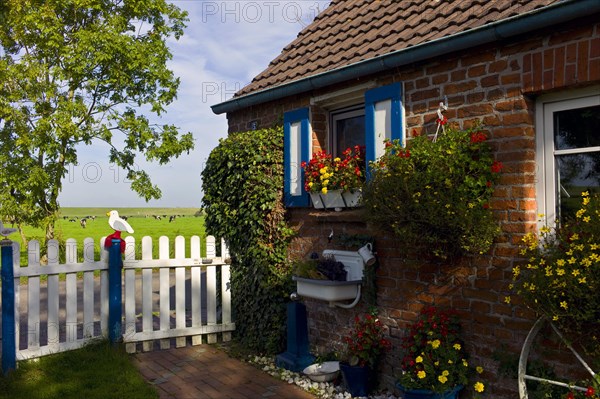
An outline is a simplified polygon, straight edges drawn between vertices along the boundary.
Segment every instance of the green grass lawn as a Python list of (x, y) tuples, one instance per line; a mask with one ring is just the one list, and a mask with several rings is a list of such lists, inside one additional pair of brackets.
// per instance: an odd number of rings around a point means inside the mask
[(88, 345), (81, 349), (43, 357), (36, 361), (20, 361), (16, 371), (12, 372), (7, 376), (0, 375), (0, 399), (77, 399), (81, 398), (90, 399), (154, 399), (159, 397), (155, 389), (146, 382), (132, 363), (129, 356), (121, 346), (113, 347), (107, 341)]
[[(170, 242), (170, 254), (174, 255), (174, 238), (180, 235), (186, 238), (186, 256), (189, 256), (189, 238), (195, 234), (201, 237), (203, 255), (205, 250), (205, 239), (204, 218), (200, 216), (194, 216), (198, 210), (193, 208), (118, 208), (120, 215), (128, 217), (128, 221), (134, 230), (134, 234), (131, 234), (136, 240), (136, 250), (138, 257), (141, 250), (141, 241), (144, 236), (149, 236), (153, 238), (153, 257), (158, 257), (158, 237), (167, 236)], [(90, 237), (94, 239), (96, 248), (96, 259), (99, 259), (100, 248), (99, 243), (100, 238), (114, 233), (108, 224), (107, 208), (62, 208), (61, 215), (55, 227), (57, 240), (62, 241), (72, 237), (78, 241), (78, 258), (82, 259), (82, 245), (85, 238)], [(25, 227), (25, 233), (28, 239), (36, 239), (43, 243), (45, 233), (41, 228)], [(26, 265), (27, 252), (17, 232), (9, 237), (21, 244), (21, 264)], [(80, 224), (79, 219), (85, 216), (96, 216), (96, 220), (88, 219), (84, 229)], [(173, 222), (169, 222), (169, 215), (178, 215)], [(162, 219), (157, 221), (152, 215), (160, 215)], [(122, 238), (131, 235), (123, 232)], [(78, 218), (74, 223), (68, 220)], [(66, 220), (62, 215), (67, 216)]]

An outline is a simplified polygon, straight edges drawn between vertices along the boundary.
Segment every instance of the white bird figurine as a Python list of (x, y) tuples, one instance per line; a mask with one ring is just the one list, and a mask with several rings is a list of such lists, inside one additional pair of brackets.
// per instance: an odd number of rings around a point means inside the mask
[(134, 231), (128, 222), (119, 217), (119, 213), (115, 210), (110, 211), (106, 214), (109, 218), (108, 222), (111, 228), (116, 231), (126, 231), (131, 234), (135, 232)]
[(18, 229), (5, 227), (2, 222), (1, 220), (0, 223), (0, 235), (1, 235), (6, 238), (9, 235), (14, 233), (18, 231)]

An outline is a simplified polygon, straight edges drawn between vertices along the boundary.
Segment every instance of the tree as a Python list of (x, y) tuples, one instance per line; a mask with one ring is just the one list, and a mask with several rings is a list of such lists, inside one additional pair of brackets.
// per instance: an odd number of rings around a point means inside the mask
[(3, 0), (0, 4), (0, 159), (0, 216), (19, 224), (26, 223), (46, 228), (46, 239), (53, 238), (55, 222), (59, 208), (58, 200), (69, 165), (77, 164), (77, 148), (82, 145), (94, 145), (98, 140), (110, 144), (109, 161), (126, 171), (132, 189), (147, 200), (161, 198), (160, 189), (152, 183), (147, 172), (135, 168), (134, 161), (137, 155), (163, 164), (193, 148), (192, 133), (180, 134), (174, 125), (153, 125), (143, 112), (160, 116), (176, 97), (179, 81), (165, 63), (173, 57), (165, 42), (171, 37), (180, 39), (188, 14), (163, 0)]

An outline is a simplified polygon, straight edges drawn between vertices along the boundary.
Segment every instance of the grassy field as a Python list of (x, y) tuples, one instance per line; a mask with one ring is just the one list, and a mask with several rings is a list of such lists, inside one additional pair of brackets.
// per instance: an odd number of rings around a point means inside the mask
[(91, 344), (81, 349), (43, 357), (36, 361), (24, 361), (19, 363), (18, 369), (7, 376), (0, 375), (0, 399), (49, 399), (53, 398), (72, 399), (84, 398), (89, 399), (119, 399), (123, 398), (134, 399), (153, 399), (158, 398), (158, 392), (144, 380), (130, 360), (129, 356), (122, 347), (112, 347), (108, 342), (102, 342), (98, 344)]
[[(189, 238), (194, 235), (200, 236), (203, 243), (202, 248), (203, 254), (205, 249), (204, 240), (206, 235), (204, 227), (204, 218), (200, 216), (195, 216), (199, 209), (192, 208), (118, 208), (119, 214), (128, 217), (128, 221), (134, 230), (133, 236), (136, 240), (136, 247), (139, 254), (142, 237), (149, 236), (153, 238), (153, 256), (158, 257), (158, 237), (163, 236), (169, 237), (171, 257), (174, 253), (173, 244), (176, 236), (182, 236), (186, 238), (186, 256), (189, 256)], [(55, 227), (57, 239), (62, 242), (69, 238), (75, 238), (78, 243), (83, 243), (84, 238), (91, 237), (96, 243), (96, 257), (99, 258), (99, 238), (114, 233), (108, 224), (107, 208), (63, 208), (59, 219)], [(28, 239), (36, 239), (43, 243), (45, 233), (42, 229), (26, 227), (25, 232)], [(26, 264), (27, 251), (23, 246), (19, 235), (16, 233), (10, 236), (11, 239), (20, 242), (21, 246), (22, 265)], [(80, 221), (82, 217), (87, 217), (86, 228), (82, 227)], [(82, 256), (82, 244), (78, 245), (80, 259)], [(169, 221), (169, 216), (175, 216), (174, 221)], [(126, 237), (131, 234), (123, 233), (122, 237)], [(160, 220), (155, 218), (155, 216), (161, 216)], [(95, 215), (95, 220), (89, 217)]]

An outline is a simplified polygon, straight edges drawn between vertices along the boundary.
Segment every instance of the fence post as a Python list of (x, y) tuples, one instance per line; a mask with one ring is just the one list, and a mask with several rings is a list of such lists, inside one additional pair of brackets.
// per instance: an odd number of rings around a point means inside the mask
[(13, 260), (13, 252), (12, 241), (8, 240), (0, 240), (1, 252), (2, 311), (2, 369), (5, 376), (12, 370), (16, 370), (15, 317), (14, 281)]
[(109, 340), (112, 344), (122, 340), (122, 332), (121, 328), (122, 322), (122, 280), (121, 272), (122, 268), (121, 247), (121, 239), (112, 239), (109, 249), (109, 268), (108, 272), (109, 294), (109, 318), (108, 322), (109, 336)]

